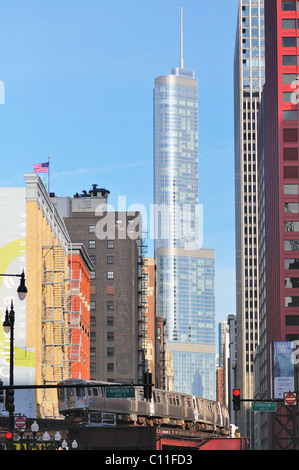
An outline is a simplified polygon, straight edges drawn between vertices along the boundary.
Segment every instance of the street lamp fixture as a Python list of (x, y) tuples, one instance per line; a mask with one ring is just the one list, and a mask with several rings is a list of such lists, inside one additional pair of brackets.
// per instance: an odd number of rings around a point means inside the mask
[(51, 440), (49, 439), (51, 439), (49, 434), (46, 430), (42, 437), (43, 441), (46, 442)]
[(11, 309), (9, 313), (8, 308), (6, 308), (5, 317), (5, 319), (3, 323), (3, 326), (5, 334), (8, 335), (13, 327), (14, 323), (14, 316), (15, 318), (13, 307), (13, 303), (11, 300)]
[(20, 284), (17, 290), (18, 296), (21, 301), (25, 300), (27, 292), (28, 292), (27, 288), (25, 284), (25, 277), (24, 270), (23, 270), (21, 275), (20, 276)]
[(39, 426), (37, 422), (35, 421), (34, 421), (31, 426), (31, 430), (34, 436), (36, 435), (39, 429)]
[(78, 448), (78, 444), (76, 440), (73, 440), (72, 445), (72, 449), (74, 449), (74, 450)]
[(19, 277), (20, 279), (20, 284), (17, 290), (18, 296), (21, 301), (23, 301), (26, 297), (28, 290), (25, 284), (25, 278), (24, 269), (21, 274), (0, 274), (0, 277)]

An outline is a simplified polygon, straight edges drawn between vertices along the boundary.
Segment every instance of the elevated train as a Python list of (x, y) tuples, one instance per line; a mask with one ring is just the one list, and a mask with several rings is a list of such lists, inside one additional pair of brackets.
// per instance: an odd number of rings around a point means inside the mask
[(75, 379), (70, 379), (58, 383), (58, 401), (59, 413), (70, 419), (75, 418), (87, 422), (89, 417), (101, 413), (115, 414), (117, 422), (139, 425), (169, 426), (227, 436), (230, 432), (230, 420), (228, 411), (221, 403), (186, 394), (157, 389), (153, 388), (151, 401), (143, 398), (143, 386), (134, 386), (135, 392), (135, 398), (106, 398), (106, 387), (115, 387), (121, 384)]

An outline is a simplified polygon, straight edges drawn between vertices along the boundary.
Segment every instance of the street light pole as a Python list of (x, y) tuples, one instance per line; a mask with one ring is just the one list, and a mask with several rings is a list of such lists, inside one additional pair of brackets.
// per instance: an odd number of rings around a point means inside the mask
[(14, 332), (15, 314), (14, 310), (13, 301), (11, 301), (10, 313), (6, 307), (5, 319), (3, 325), (5, 333), (10, 333), (10, 367), (9, 384), (12, 388), (6, 392), (8, 405), (9, 417), (9, 427), (12, 431), (14, 427), (14, 388), (13, 390), (14, 382)]
[[(14, 426), (14, 412), (15, 408), (14, 403), (14, 342), (14, 333), (15, 315), (13, 303), (13, 300), (11, 300), (11, 307), (9, 312), (6, 307), (5, 318), (3, 325), (4, 331), (6, 334), (10, 333), (10, 368), (9, 385), (11, 388), (6, 391), (6, 404), (8, 405), (9, 417), (9, 426), (11, 431), (13, 432)], [(25, 275), (23, 270), (21, 274), (0, 274), (0, 277), (20, 277), (20, 284), (17, 290), (18, 295), (20, 300), (22, 301), (25, 299), (27, 292), (27, 288), (25, 284)]]

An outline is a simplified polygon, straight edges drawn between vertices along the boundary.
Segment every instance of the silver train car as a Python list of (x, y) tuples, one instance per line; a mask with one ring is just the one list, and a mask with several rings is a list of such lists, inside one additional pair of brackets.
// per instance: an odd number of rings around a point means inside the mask
[[(230, 420), (228, 411), (221, 403), (186, 394), (157, 389), (153, 388), (151, 401), (143, 398), (143, 386), (134, 386), (135, 392), (135, 398), (106, 398), (105, 390), (108, 385), (114, 387), (121, 384), (75, 379), (70, 379), (58, 383), (58, 401), (59, 413), (67, 418), (80, 419), (84, 422), (88, 422), (88, 418), (93, 415), (97, 415), (101, 413), (114, 414), (117, 422), (124, 422), (139, 425), (174, 426), (192, 430), (208, 432), (228, 436), (230, 432)], [(81, 387), (71, 387), (77, 384)], [(64, 384), (68, 386), (63, 388)]]

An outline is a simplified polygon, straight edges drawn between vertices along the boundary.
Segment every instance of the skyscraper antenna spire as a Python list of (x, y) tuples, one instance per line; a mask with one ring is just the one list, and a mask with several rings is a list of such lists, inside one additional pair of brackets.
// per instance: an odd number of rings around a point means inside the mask
[(184, 68), (183, 51), (183, 8), (181, 5), (181, 22), (180, 39), (180, 68)]

